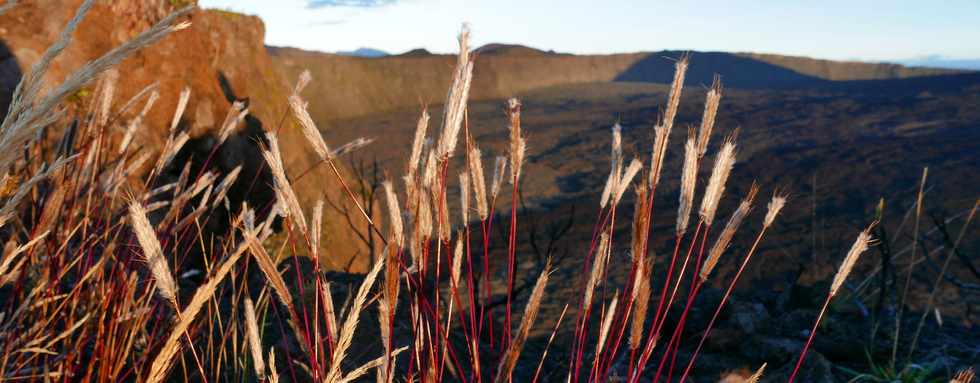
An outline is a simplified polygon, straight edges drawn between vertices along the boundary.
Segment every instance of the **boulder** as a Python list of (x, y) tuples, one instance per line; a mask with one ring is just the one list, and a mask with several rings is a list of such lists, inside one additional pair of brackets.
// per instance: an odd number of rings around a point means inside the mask
[[(259, 18), (224, 11), (196, 9), (185, 18), (192, 26), (132, 55), (120, 65), (114, 107), (120, 106), (148, 85), (157, 82), (160, 97), (134, 141), (144, 150), (159, 151), (167, 138), (169, 125), (182, 88), (190, 87), (191, 96), (182, 125), (196, 142), (197, 150), (211, 151), (208, 145), (235, 99), (249, 100), (250, 122), (221, 149), (216, 164), (221, 172), (241, 164), (246, 167), (235, 186), (240, 194), (254, 207), (265, 203), (251, 199), (269, 195), (268, 182), (250, 182), (263, 171), (258, 145), (265, 131), (277, 131), (287, 172), (304, 208), (310, 211), (318, 199), (327, 200), (321, 244), (322, 264), (329, 269), (363, 272), (369, 267), (371, 250), (354, 232), (368, 228), (327, 166), (321, 164), (288, 112), (287, 99), (293, 79), (284, 78), (266, 52), (263, 23)], [(57, 84), (85, 62), (96, 58), (155, 23), (175, 9), (193, 3), (187, 0), (119, 0), (110, 2), (97, 2), (77, 29), (69, 46), (53, 63), (44, 80), (47, 87)], [(0, 17), (0, 108), (5, 113), (14, 84), (39, 58), (73, 16), (81, 0), (39, 0), (19, 4)], [(92, 92), (80, 92), (74, 99), (84, 101)], [(348, 181), (352, 175), (341, 165), (340, 171)], [(202, 156), (186, 156), (190, 162)]]

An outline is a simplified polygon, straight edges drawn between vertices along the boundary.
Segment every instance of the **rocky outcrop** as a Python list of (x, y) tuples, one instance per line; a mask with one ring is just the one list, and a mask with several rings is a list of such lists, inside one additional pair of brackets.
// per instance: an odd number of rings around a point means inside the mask
[[(116, 88), (116, 105), (120, 105), (148, 85), (158, 83), (160, 98), (135, 140), (147, 150), (159, 150), (166, 139), (168, 126), (182, 89), (189, 86), (191, 94), (183, 125), (195, 139), (197, 150), (208, 150), (209, 137), (214, 135), (234, 99), (248, 99), (251, 116), (246, 127), (220, 151), (220, 158), (215, 163), (228, 167), (246, 164), (245, 174), (259, 175), (263, 167), (257, 145), (266, 129), (278, 131), (287, 170), (304, 207), (312, 208), (317, 200), (326, 199), (340, 211), (353, 211), (339, 185), (324, 166), (316, 166), (318, 160), (287, 113), (286, 99), (290, 89), (287, 79), (277, 71), (264, 46), (264, 26), (260, 18), (216, 10), (194, 10), (187, 18), (193, 25), (135, 54), (119, 65), (120, 80)], [(176, 8), (192, 3), (185, 0), (121, 0), (110, 2), (97, 2), (77, 30), (70, 45), (54, 63), (45, 80), (47, 84), (55, 84), (84, 63), (99, 56), (145, 29)], [(81, 1), (38, 0), (20, 4), (0, 18), (0, 72), (6, 92), (0, 92), (0, 102), (9, 102), (9, 94), (20, 73), (27, 72), (72, 17)], [(348, 265), (355, 271), (364, 270), (369, 261), (367, 246), (359, 243), (346, 219), (327, 208), (323, 242), (324, 265), (341, 269)], [(73, 99), (84, 105), (91, 92), (80, 92)], [(248, 187), (254, 177), (239, 177), (240, 187)], [(263, 193), (239, 190), (246, 199)], [(200, 156), (185, 156), (191, 162)], [(298, 174), (314, 169), (302, 177)], [(260, 182), (258, 188), (269, 188)]]

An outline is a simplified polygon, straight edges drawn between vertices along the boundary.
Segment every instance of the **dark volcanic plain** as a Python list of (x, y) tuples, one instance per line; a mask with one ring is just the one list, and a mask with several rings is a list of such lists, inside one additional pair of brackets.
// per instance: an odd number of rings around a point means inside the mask
[[(875, 219), (879, 202), (884, 208), (882, 224), (892, 234), (901, 225), (904, 231), (891, 240), (895, 252), (907, 258), (910, 234), (908, 216), (924, 166), (929, 168), (922, 228), (935, 235), (938, 222), (949, 221), (947, 229), (954, 236), (977, 198), (980, 151), (980, 74), (966, 73), (865, 80), (834, 81), (805, 75), (784, 68), (772, 73), (773, 83), (765, 83), (767, 64), (746, 68), (764, 80), (753, 80), (711, 60), (695, 53), (665, 165), (654, 208), (653, 251), (657, 255), (654, 278), (660, 284), (672, 246), (683, 145), (688, 126), (699, 125), (706, 91), (716, 71), (726, 85), (715, 130), (697, 190), (698, 202), (716, 149), (726, 134), (737, 134), (738, 159), (718, 216), (726, 218), (754, 180), (762, 187), (755, 210), (721, 262), (713, 286), (723, 289), (757, 232), (769, 197), (776, 188), (790, 194), (790, 202), (765, 240), (735, 294), (742, 299), (726, 318), (741, 317), (759, 304), (769, 308), (764, 321), (755, 324), (771, 330), (746, 335), (738, 330), (723, 330), (710, 341), (699, 378), (716, 379), (722, 367), (781, 359), (778, 343), (799, 337), (798, 330), (778, 325), (813, 312), (855, 233)], [(659, 64), (628, 72), (613, 81), (559, 85), (514, 93), (523, 103), (522, 122), (529, 139), (523, 191), (522, 265), (531, 276), (543, 257), (550, 254), (562, 260), (555, 274), (554, 295), (543, 306), (544, 323), (554, 323), (564, 304), (577, 295), (584, 252), (590, 241), (601, 191), (609, 170), (610, 127), (622, 124), (626, 154), (649, 161), (654, 126), (664, 107), (673, 60), (658, 55)], [(402, 176), (421, 105), (328, 122), (323, 134), (334, 146), (362, 136), (377, 140), (349, 159), (352, 168), (371, 169), (376, 160), (380, 172), (395, 180)], [(506, 155), (508, 141), (503, 98), (489, 98), (470, 103), (468, 130), (483, 150), (488, 169), (494, 155)], [(969, 287), (946, 282), (936, 305), (951, 323), (968, 326), (978, 323), (977, 294)], [(860, 346), (849, 352), (839, 347), (856, 337), (866, 343), (868, 329), (858, 326), (828, 333), (817, 349), (830, 363), (864, 368), (866, 359)], [(928, 257), (913, 280), (911, 308), (920, 309), (946, 253), (941, 239), (929, 241)], [(958, 281), (976, 282), (976, 238), (960, 244), (964, 259), (954, 259), (951, 269)], [(628, 195), (618, 219), (618, 247), (610, 264), (628, 264), (629, 223), (632, 213), (632, 195)], [(875, 274), (881, 253), (873, 249), (860, 263), (852, 289)], [(867, 323), (868, 307), (843, 306), (834, 323)], [(950, 327), (931, 334), (930, 343), (954, 345), (965, 333)], [(705, 321), (721, 292), (714, 292), (695, 308), (697, 320)], [(441, 104), (428, 105), (432, 117), (430, 132), (440, 130)], [(551, 328), (551, 324), (538, 327), (531, 349), (541, 347)], [(629, 270), (612, 268), (610, 277), (624, 283)], [(568, 233), (560, 233), (570, 218), (574, 223)], [(508, 212), (509, 197), (497, 209)], [(888, 351), (888, 344), (873, 352)]]

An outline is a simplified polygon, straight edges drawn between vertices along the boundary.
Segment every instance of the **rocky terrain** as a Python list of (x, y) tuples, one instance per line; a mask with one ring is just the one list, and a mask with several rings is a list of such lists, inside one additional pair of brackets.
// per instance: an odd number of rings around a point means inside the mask
[[(925, 245), (928, 259), (913, 280), (909, 309), (920, 311), (948, 248), (939, 230), (959, 233), (965, 215), (977, 200), (977, 141), (980, 137), (980, 116), (974, 107), (980, 100), (980, 75), (966, 73), (869, 80), (785, 82), (769, 88), (733, 85), (725, 89), (711, 152), (723, 136), (738, 131), (739, 157), (720, 214), (727, 214), (755, 180), (767, 195), (777, 188), (791, 194), (791, 201), (773, 231), (767, 237), (738, 290), (741, 297), (726, 316), (724, 329), (710, 340), (697, 381), (714, 381), (734, 365), (754, 366), (769, 360), (774, 381), (784, 380), (793, 361), (784, 357), (800, 349), (826, 280), (833, 275), (852, 234), (875, 219), (880, 201), (884, 209), (881, 225), (895, 251), (908, 250), (908, 226), (896, 233), (907, 219), (924, 166), (930, 168), (923, 228), (931, 233)], [(621, 123), (627, 155), (650, 158), (652, 128), (665, 107), (667, 85), (613, 80), (605, 83), (569, 84), (518, 92), (523, 104), (522, 124), (529, 137), (526, 177), (522, 184), (525, 207), (521, 237), (523, 266), (531, 276), (548, 255), (564, 260), (553, 275), (555, 300), (543, 304), (543, 318), (557, 318), (567, 300), (580, 293), (581, 247), (590, 242), (598, 197), (607, 176), (611, 125)], [(880, 293), (866, 289), (834, 307), (831, 321), (809, 365), (806, 381), (825, 382), (847, 380), (849, 375), (840, 368), (867, 369), (866, 350), (880, 359), (891, 345), (880, 336), (871, 336), (876, 308), (860, 301), (875, 302)], [(977, 363), (975, 347), (960, 342), (978, 322), (976, 283), (976, 238), (960, 244), (950, 280), (942, 286), (937, 305), (946, 323), (943, 328), (929, 320), (929, 345), (919, 354), (923, 363)], [(377, 164), (381, 173), (402, 174), (420, 107), (411, 106), (388, 112), (334, 120), (324, 136), (341, 142), (361, 136), (377, 138), (377, 142), (349, 160), (353, 164)], [(685, 129), (675, 129), (654, 217), (654, 254), (670, 253)], [(508, 141), (501, 98), (470, 103), (469, 131), (484, 151), (484, 158), (506, 154)], [(691, 73), (703, 82), (687, 87), (678, 116), (679, 126), (695, 125), (700, 121), (709, 67), (727, 79), (740, 78), (738, 65), (727, 69), (707, 55), (708, 65), (692, 56)], [(876, 269), (884, 257), (883, 247), (867, 255), (858, 266), (859, 282), (880, 283)], [(730, 258), (720, 261), (719, 282), (731, 276), (739, 259)], [(736, 236), (732, 254), (743, 254), (753, 239), (748, 234)], [(661, 57), (660, 71), (648, 73), (668, 78), (672, 61)], [(627, 269), (615, 269), (609, 278), (625, 284)], [(550, 328), (546, 323), (535, 331), (540, 343), (546, 341)], [(622, 248), (610, 263), (628, 264), (628, 253)], [(658, 257), (656, 280), (664, 278), (666, 258)], [(710, 310), (714, 298), (706, 297), (698, 303), (699, 310)], [(781, 68), (772, 80), (810, 78), (796, 73), (780, 78)], [(936, 356), (945, 344), (959, 356)], [(756, 226), (763, 213), (758, 207), (748, 221)], [(628, 222), (620, 226), (619, 238), (629, 238)], [(569, 222), (575, 222), (566, 233), (561, 230)], [(428, 105), (437, 115), (440, 105)]]

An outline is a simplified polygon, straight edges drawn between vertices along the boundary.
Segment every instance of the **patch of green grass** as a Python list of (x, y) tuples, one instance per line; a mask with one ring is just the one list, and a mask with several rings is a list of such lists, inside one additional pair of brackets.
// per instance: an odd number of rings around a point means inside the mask
[(170, 5), (174, 7), (175, 8), (182, 8), (187, 6), (192, 5), (195, 3), (193, 0), (170, 0)]
[(867, 352), (868, 362), (868, 367), (867, 371), (860, 371), (838, 366), (836, 367), (852, 377), (848, 382), (914, 383), (940, 383), (947, 381), (937, 374), (938, 366), (933, 362), (920, 364), (914, 363), (908, 363), (902, 369), (897, 370), (888, 363), (877, 363)]

